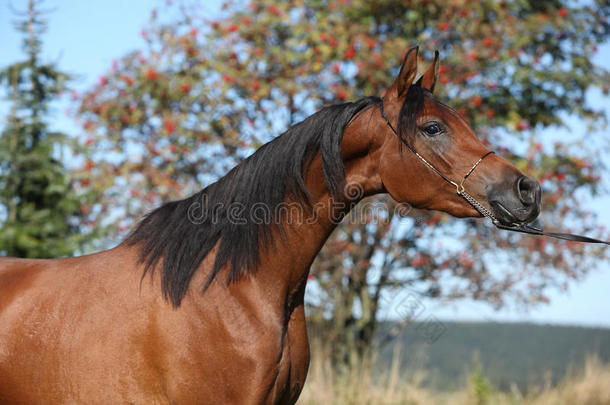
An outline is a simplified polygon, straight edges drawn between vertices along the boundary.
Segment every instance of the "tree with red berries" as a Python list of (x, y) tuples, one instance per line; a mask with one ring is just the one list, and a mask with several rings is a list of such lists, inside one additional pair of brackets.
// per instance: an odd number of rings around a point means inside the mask
[[(609, 71), (590, 62), (599, 44), (608, 40), (610, 8), (604, 0), (578, 5), (557, 0), (535, 1), (376, 1), (354, 0), (286, 1), (256, 0), (246, 3), (231, 0), (224, 5), (221, 16), (210, 20), (204, 7), (188, 2), (167, 6), (161, 23), (154, 12), (150, 25), (142, 33), (149, 47), (123, 57), (83, 98), (78, 112), (97, 150), (107, 148), (122, 156), (118, 161), (98, 161), (102, 181), (112, 177), (107, 200), (119, 204), (115, 191), (130, 187), (133, 191), (125, 203), (129, 221), (163, 200), (184, 196), (224, 173), (227, 166), (326, 104), (352, 100), (368, 95), (383, 95), (406, 49), (417, 43), (423, 51), (422, 67), (437, 48), (441, 53), (440, 81), (436, 95), (465, 116), (481, 138), (525, 173), (542, 181), (543, 195), (543, 225), (598, 235), (604, 232), (577, 199), (598, 193), (601, 173), (606, 170), (598, 151), (608, 149), (608, 140), (554, 138), (545, 128), (563, 127), (566, 114), (596, 124), (605, 123), (606, 115), (585, 102), (587, 89), (607, 87)], [(608, 252), (574, 243), (499, 232), (482, 220), (454, 220), (440, 213), (412, 211), (406, 216), (395, 213), (393, 204), (384, 198), (367, 202), (380, 208), (358, 212), (333, 234), (313, 266), (309, 292), (310, 318), (324, 327), (338, 366), (368, 358), (378, 326), (380, 307), (391, 305), (392, 293), (406, 289), (441, 300), (469, 298), (500, 306), (507, 302), (528, 304), (545, 301), (548, 288), (565, 288), (570, 280), (582, 278)]]

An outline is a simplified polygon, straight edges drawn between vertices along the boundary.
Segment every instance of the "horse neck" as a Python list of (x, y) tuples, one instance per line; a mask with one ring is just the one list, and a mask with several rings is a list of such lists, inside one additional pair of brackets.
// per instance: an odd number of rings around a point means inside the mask
[(302, 302), (306, 280), (312, 263), (325, 242), (344, 216), (364, 197), (382, 192), (383, 188), (377, 169), (380, 152), (370, 137), (377, 132), (363, 122), (369, 114), (361, 113), (356, 116), (345, 130), (342, 145), (342, 154), (346, 171), (346, 191), (356, 198), (350, 199), (338, 199), (331, 196), (325, 182), (320, 155), (316, 156), (304, 177), (306, 187), (311, 194), (311, 209), (303, 207), (303, 220), (291, 221), (281, 224), (283, 236), (277, 235), (277, 244), (262, 256), (261, 269), (257, 274), (256, 279), (263, 284), (266, 291), (277, 291), (279, 300), (287, 299), (291, 302)]

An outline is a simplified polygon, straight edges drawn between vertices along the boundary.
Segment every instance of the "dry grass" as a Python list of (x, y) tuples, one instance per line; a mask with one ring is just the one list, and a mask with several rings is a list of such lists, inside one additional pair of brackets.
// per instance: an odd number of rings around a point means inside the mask
[(468, 385), (458, 392), (442, 392), (434, 391), (422, 387), (423, 373), (415, 373), (411, 378), (404, 378), (399, 375), (399, 368), (396, 363), (385, 375), (372, 376), (368, 371), (353, 372), (350, 376), (341, 378), (333, 372), (326, 356), (322, 350), (315, 350), (310, 369), (308, 379), (298, 404), (303, 405), (323, 404), (342, 405), (396, 404), (407, 405), (539, 405), (610, 405), (610, 365), (603, 365), (595, 358), (588, 359), (583, 370), (569, 377), (554, 387), (543, 387), (536, 393), (532, 393), (524, 396), (515, 388), (509, 393), (497, 392), (487, 385), (483, 376), (471, 376)]
[(588, 405), (602, 405), (610, 404), (610, 366), (601, 364), (596, 358), (589, 358), (587, 361), (583, 371), (578, 375), (567, 378), (556, 387), (546, 389), (535, 397), (528, 400), (527, 404), (538, 405), (569, 405), (573, 404)]

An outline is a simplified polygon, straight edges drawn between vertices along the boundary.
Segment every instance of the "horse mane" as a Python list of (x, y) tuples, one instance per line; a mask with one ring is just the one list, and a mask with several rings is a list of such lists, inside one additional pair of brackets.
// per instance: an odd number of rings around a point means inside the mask
[[(260, 148), (219, 180), (188, 198), (167, 203), (146, 215), (126, 239), (127, 245), (138, 245), (140, 262), (146, 264), (142, 278), (149, 272), (153, 272), (158, 263), (162, 261), (162, 290), (164, 297), (177, 307), (186, 293), (192, 277), (203, 260), (218, 242), (218, 248), (212, 269), (204, 286), (204, 291), (224, 266), (229, 264), (228, 283), (254, 272), (259, 263), (261, 251), (269, 248), (273, 242), (271, 225), (277, 222), (275, 217), (268, 221), (232, 220), (228, 207), (239, 207), (242, 212), (248, 213), (257, 205), (264, 205), (273, 216), (276, 208), (288, 198), (299, 204), (309, 204), (309, 193), (304, 183), (304, 175), (317, 153), (321, 153), (324, 177), (331, 196), (340, 198), (345, 180), (345, 171), (341, 154), (341, 145), (344, 129), (352, 118), (361, 110), (380, 101), (378, 97), (367, 97), (358, 101), (328, 106), (290, 128), (284, 133)], [(193, 208), (197, 208), (197, 217), (193, 218)]]
[[(304, 176), (317, 153), (321, 154), (324, 177), (331, 196), (337, 200), (341, 200), (345, 181), (345, 170), (341, 153), (341, 144), (345, 127), (358, 112), (381, 101), (379, 97), (367, 97), (360, 100), (326, 107), (290, 128), (281, 135), (263, 146), (220, 179), (188, 198), (167, 203), (146, 215), (125, 240), (129, 246), (137, 245), (140, 250), (139, 261), (145, 265), (142, 279), (149, 271), (152, 275), (160, 261), (162, 294), (175, 308), (179, 306), (198, 267), (211, 250), (218, 244), (215, 261), (203, 288), (204, 292), (223, 267), (229, 265), (227, 284), (254, 272), (259, 265), (261, 252), (267, 250), (273, 243), (272, 226), (279, 224), (276, 208), (288, 199), (302, 205), (309, 206), (309, 193), (304, 183)], [(414, 84), (409, 90), (398, 119), (399, 136), (403, 142), (409, 142), (414, 130), (415, 119), (423, 103), (423, 90)], [(264, 206), (272, 216), (265, 221), (253, 221), (246, 218), (232, 218), (231, 207), (238, 207), (241, 212), (250, 213), (255, 206)]]

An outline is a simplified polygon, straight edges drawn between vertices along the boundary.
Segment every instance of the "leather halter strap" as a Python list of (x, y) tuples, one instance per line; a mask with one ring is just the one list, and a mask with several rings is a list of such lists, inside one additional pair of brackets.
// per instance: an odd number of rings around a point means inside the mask
[[(442, 178), (449, 183), (456, 187), (456, 192), (475, 208), (479, 212), (484, 216), (490, 218), (492, 222), (497, 228), (511, 231), (552, 237), (572, 241), (591, 243), (598, 243), (610, 245), (610, 241), (604, 241), (589, 237), (579, 235), (564, 233), (546, 232), (541, 229), (532, 226), (528, 224), (520, 224), (516, 223), (509, 225), (505, 225), (499, 222), (492, 212), (485, 207), (465, 191), (464, 184), (465, 180), (469, 177), (479, 164), (488, 156), (496, 152), (490, 151), (483, 155), (471, 168), (462, 179), (459, 184), (450, 179), (437, 169), (415, 150), (410, 144), (404, 142), (402, 143), (421, 160), (425, 164)], [(382, 98), (379, 105), (381, 115), (394, 134), (398, 135), (398, 131), (392, 126), (384, 111)]]

